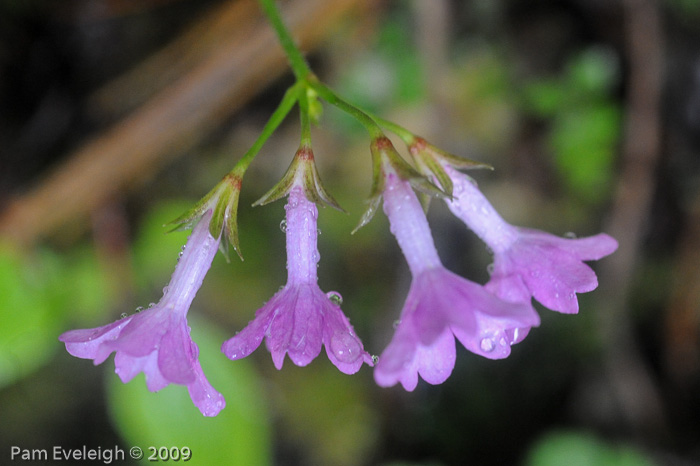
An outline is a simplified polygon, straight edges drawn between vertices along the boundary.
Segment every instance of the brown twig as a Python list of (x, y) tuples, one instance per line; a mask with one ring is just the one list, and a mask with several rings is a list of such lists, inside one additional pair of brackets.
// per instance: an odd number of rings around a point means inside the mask
[(655, 172), (661, 152), (661, 135), (660, 112), (663, 61), (661, 21), (657, 3), (653, 0), (622, 0), (623, 11), (626, 22), (626, 46), (629, 63), (629, 91), (625, 119), (625, 129), (622, 151), (621, 170), (610, 218), (605, 230), (618, 239), (620, 245), (618, 251), (601, 263), (600, 272), (601, 291), (599, 306), (601, 333), (606, 350), (605, 361), (607, 374), (627, 423), (636, 434), (649, 438), (655, 437), (666, 431), (664, 409), (654, 380), (640, 353), (634, 338), (629, 313), (630, 291), (646, 221), (650, 216), (652, 197), (655, 190)]
[[(0, 235), (23, 245), (30, 245), (69, 223), (86, 216), (110, 197), (152, 176), (163, 164), (194, 146), (215, 128), (221, 120), (239, 108), (256, 93), (287, 69), (286, 61), (271, 29), (256, 15), (253, 29), (217, 27), (227, 34), (215, 40), (217, 46), (201, 57), (194, 67), (152, 97), (131, 114), (78, 149), (67, 161), (27, 194), (11, 202), (8, 208), (0, 214)], [(332, 24), (363, 0), (297, 0), (285, 4), (284, 15), (296, 39), (305, 50), (316, 46), (329, 31)], [(227, 15), (233, 22), (239, 19)], [(230, 2), (233, 9), (237, 2)]]

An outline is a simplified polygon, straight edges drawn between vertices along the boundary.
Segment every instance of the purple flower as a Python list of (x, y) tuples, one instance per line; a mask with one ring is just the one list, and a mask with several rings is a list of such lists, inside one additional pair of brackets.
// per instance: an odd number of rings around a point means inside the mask
[(494, 262), (490, 280), (485, 287), (504, 300), (515, 302), (529, 302), (532, 296), (547, 308), (564, 313), (578, 313), (577, 293), (592, 291), (598, 286), (596, 275), (583, 261), (597, 260), (610, 254), (617, 249), (617, 241), (606, 234), (577, 239), (561, 238), (544, 232), (512, 226), (504, 221), (479, 190), (471, 178), (445, 163), (443, 167), (454, 185), (453, 200), (446, 199), (449, 209), (480, 237), (494, 253)]
[(506, 358), (510, 353), (510, 346), (522, 340), (532, 326), (539, 326), (539, 317), (530, 304), (505, 302), (487, 291), (482, 286), (458, 276), (444, 268), (438, 256), (424, 212), (408, 181), (404, 181), (389, 167), (385, 166), (384, 210), (390, 222), (390, 226), (408, 262), (413, 278), (394, 337), (380, 357), (374, 372), (376, 382), (382, 386), (390, 386), (400, 382), (407, 391), (416, 388), (419, 375), (430, 384), (443, 383), (451, 374), (455, 361), (455, 337), (470, 351), (491, 359)]
[(296, 185), (290, 190), (286, 210), (287, 262), (288, 278), (287, 284), (256, 312), (255, 318), (240, 332), (223, 344), (222, 350), (227, 357), (233, 360), (244, 358), (253, 352), (264, 339), (277, 369), (281, 369), (286, 353), (297, 366), (305, 366), (318, 356), (323, 344), (330, 360), (340, 371), (349, 374), (356, 373), (364, 362), (372, 366), (372, 358), (364, 349), (348, 320), (337, 303), (338, 293), (323, 293), (317, 285), (317, 266), (319, 259), (317, 244), (317, 206), (307, 199), (302, 188)]
[(115, 371), (123, 382), (127, 383), (140, 372), (144, 372), (148, 389), (154, 393), (171, 383), (186, 385), (193, 402), (205, 416), (216, 416), (225, 406), (224, 398), (209, 383), (203, 373), (199, 362), (197, 345), (191, 340), (186, 318), (189, 307), (206, 274), (217, 251), (219, 240), (212, 237), (208, 229), (212, 215), (211, 210), (206, 213), (193, 230), (162, 298), (158, 304), (140, 312), (123, 318), (111, 324), (101, 327), (68, 331), (60, 336), (59, 340), (65, 342), (67, 351), (78, 358), (93, 359), (96, 365), (102, 363), (111, 353), (115, 352)]

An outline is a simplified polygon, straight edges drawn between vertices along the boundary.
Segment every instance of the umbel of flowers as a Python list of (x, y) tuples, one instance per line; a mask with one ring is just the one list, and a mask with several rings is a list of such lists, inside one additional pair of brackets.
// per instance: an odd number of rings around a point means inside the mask
[[(114, 352), (115, 372), (125, 384), (143, 371), (149, 391), (157, 391), (170, 384), (185, 385), (195, 406), (206, 416), (216, 416), (225, 406), (224, 397), (210, 385), (200, 366), (197, 345), (191, 339), (186, 315), (218, 249), (227, 257), (231, 246), (242, 259), (237, 226), (238, 201), (244, 174), (266, 141), (296, 104), (300, 110), (301, 144), (282, 180), (253, 205), (263, 205), (285, 197), (287, 283), (256, 312), (250, 323), (221, 345), (223, 354), (234, 362), (251, 354), (264, 342), (276, 368), (281, 370), (286, 356), (297, 366), (308, 366), (324, 349), (330, 361), (344, 374), (355, 374), (365, 365), (373, 368), (376, 384), (385, 387), (399, 383), (408, 391), (414, 390), (420, 378), (431, 384), (443, 383), (455, 368), (456, 340), (473, 354), (490, 359), (506, 358), (540, 321), (531, 299), (552, 310), (572, 314), (579, 312), (577, 293), (592, 291), (598, 285), (595, 273), (584, 261), (598, 260), (615, 251), (618, 243), (605, 233), (578, 239), (562, 238), (540, 231), (513, 226), (505, 222), (479, 190), (475, 181), (460, 170), (486, 166), (447, 153), (394, 123), (371, 116), (339, 97), (312, 74), (283, 24), (273, 0), (258, 0), (279, 36), (296, 78), (256, 141), (225, 177), (190, 210), (173, 223), (180, 229), (193, 229), (159, 304), (101, 327), (68, 331), (59, 337), (71, 355), (101, 364)], [(353, 117), (370, 132), (373, 182), (367, 209), (355, 231), (371, 220), (381, 204), (413, 278), (400, 313), (394, 334), (378, 359), (367, 351), (341, 308), (342, 300), (337, 292), (324, 293), (318, 285), (318, 204), (343, 211), (321, 183), (311, 146), (310, 124), (320, 120), (322, 99)], [(437, 197), (494, 252), (490, 281), (481, 286), (446, 269), (440, 259), (417, 190), (421, 196)], [(400, 156), (383, 130), (393, 131), (406, 143), (413, 165)]]

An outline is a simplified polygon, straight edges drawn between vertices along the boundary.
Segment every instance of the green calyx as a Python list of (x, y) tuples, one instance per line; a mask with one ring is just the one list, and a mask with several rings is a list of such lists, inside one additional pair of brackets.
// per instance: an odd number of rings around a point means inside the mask
[(453, 188), (453, 184), (450, 178), (445, 171), (444, 166), (449, 165), (458, 169), (493, 169), (493, 167), (484, 163), (453, 155), (434, 146), (422, 138), (414, 136), (408, 145), (408, 149), (418, 168), (426, 177), (433, 178), (438, 182), (444, 192), (448, 197), (452, 197)]
[(170, 223), (176, 226), (171, 231), (190, 229), (199, 221), (204, 213), (209, 210), (213, 211), (212, 217), (209, 224), (209, 232), (215, 238), (221, 237), (220, 250), (228, 262), (230, 260), (228, 252), (230, 245), (236, 252), (242, 261), (243, 259), (240, 248), (238, 232), (237, 218), (238, 204), (242, 181), (242, 171), (235, 169), (229, 173), (206, 195), (191, 209)]
[(310, 146), (302, 144), (282, 179), (271, 189), (253, 204), (253, 206), (264, 205), (277, 200), (288, 195), (291, 190), (296, 186), (301, 185), (304, 191), (306, 198), (315, 203), (323, 206), (327, 205), (340, 211), (345, 212), (331, 195), (327, 192), (322, 183), (315, 164), (314, 154)]
[(373, 164), (373, 182), (367, 209), (362, 216), (358, 226), (351, 232), (354, 233), (371, 221), (380, 204), (385, 187), (385, 183), (387, 172), (392, 172), (402, 179), (408, 181), (412, 187), (422, 193), (432, 197), (444, 197), (446, 193), (417, 171), (400, 156), (389, 139), (385, 135), (373, 139), (370, 145)]

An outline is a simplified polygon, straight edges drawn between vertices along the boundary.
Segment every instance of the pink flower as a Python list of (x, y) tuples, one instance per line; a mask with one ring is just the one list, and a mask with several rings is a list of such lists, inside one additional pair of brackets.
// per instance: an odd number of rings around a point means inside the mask
[(248, 356), (259, 346), (264, 337), (276, 368), (281, 369), (286, 353), (297, 366), (305, 366), (318, 356), (323, 345), (330, 360), (342, 373), (353, 374), (359, 370), (363, 362), (372, 365), (372, 358), (364, 349), (348, 320), (336, 302), (337, 293), (323, 293), (317, 285), (317, 265), (320, 257), (317, 247), (317, 206), (307, 199), (301, 186), (295, 186), (290, 190), (286, 210), (287, 262), (288, 278), (287, 284), (256, 312), (255, 318), (240, 332), (223, 344), (222, 350), (229, 359), (236, 360)]
[(154, 393), (171, 383), (186, 385), (194, 405), (206, 416), (216, 416), (225, 406), (224, 398), (208, 382), (199, 363), (197, 346), (191, 339), (186, 317), (189, 307), (210, 266), (219, 244), (219, 239), (214, 239), (209, 232), (209, 222), (212, 216), (211, 210), (206, 213), (193, 230), (164, 295), (157, 305), (102, 327), (68, 331), (60, 336), (59, 340), (64, 342), (69, 353), (79, 358), (92, 359), (96, 365), (102, 363), (111, 353), (115, 352), (115, 371), (123, 382), (127, 383), (139, 373), (144, 372), (148, 389)]
[(539, 326), (539, 317), (529, 304), (505, 302), (487, 291), (481, 286), (454, 274), (444, 268), (438, 256), (424, 212), (408, 181), (402, 180), (388, 163), (383, 166), (385, 184), (384, 197), (384, 210), (390, 222), (390, 226), (407, 260), (413, 279), (396, 331), (390, 343), (381, 355), (374, 371), (375, 381), (382, 386), (390, 386), (400, 382), (405, 389), (411, 391), (416, 387), (419, 375), (430, 384), (443, 383), (452, 372), (455, 361), (455, 337), (470, 351), (491, 359), (506, 358), (510, 353), (510, 346), (522, 340), (532, 326)]
[(454, 185), (453, 200), (445, 199), (451, 211), (478, 235), (494, 253), (494, 262), (490, 280), (485, 287), (504, 300), (515, 302), (529, 302), (532, 296), (549, 309), (566, 313), (578, 313), (577, 293), (592, 291), (598, 284), (595, 272), (582, 261), (597, 260), (610, 254), (617, 249), (617, 241), (606, 234), (577, 239), (562, 238), (544, 232), (512, 226), (504, 221), (479, 190), (471, 178), (445, 163), (443, 167)]

